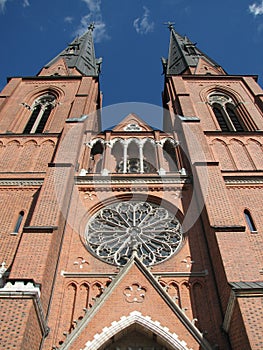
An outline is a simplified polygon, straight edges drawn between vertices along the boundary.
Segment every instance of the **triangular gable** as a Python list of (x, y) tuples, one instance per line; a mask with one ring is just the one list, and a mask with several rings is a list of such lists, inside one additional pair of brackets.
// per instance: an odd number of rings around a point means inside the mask
[(60, 60), (55, 61), (52, 65), (47, 68), (44, 67), (39, 74), (39, 75), (52, 76), (69, 76), (69, 71), (64, 59), (62, 58), (58, 59)]
[(222, 75), (223, 73), (223, 71), (221, 67), (216, 67), (209, 62), (209, 61), (202, 57), (200, 57), (196, 68), (194, 72), (194, 74), (206, 75), (207, 74), (218, 75)]
[[(172, 299), (146, 267), (142, 263), (137, 256), (133, 256), (130, 260), (121, 270), (119, 274), (115, 277), (113, 281), (83, 318), (61, 346), (60, 349), (67, 350), (81, 349), (86, 350), (97, 350), (108, 340), (133, 323), (138, 323), (150, 331), (153, 331), (162, 338), (162, 340), (174, 348), (180, 350), (188, 350), (192, 347), (196, 348), (200, 346), (205, 350), (212, 350), (211, 346), (203, 337), (201, 333)], [(182, 337), (180, 332), (188, 335), (187, 340), (187, 344)]]
[(153, 131), (153, 130), (148, 124), (135, 114), (133, 113), (131, 113), (125, 117), (120, 123), (113, 128), (112, 129), (113, 131), (124, 132), (132, 132), (149, 131)]

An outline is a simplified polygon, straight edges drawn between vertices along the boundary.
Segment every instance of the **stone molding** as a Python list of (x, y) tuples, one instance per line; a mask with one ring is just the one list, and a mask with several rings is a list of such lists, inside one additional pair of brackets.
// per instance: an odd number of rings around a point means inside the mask
[(32, 299), (34, 304), (35, 309), (38, 319), (41, 330), (43, 335), (45, 336), (49, 333), (49, 329), (46, 323), (42, 306), (40, 299), (40, 286), (32, 281), (16, 280), (18, 281), (7, 281), (3, 288), (0, 288), (0, 299)]
[(227, 332), (230, 331), (229, 330), (234, 310), (236, 304), (237, 298), (241, 298), (258, 297), (262, 298), (263, 296), (263, 282), (233, 282), (229, 284), (232, 288), (229, 299), (222, 327), (226, 333)]
[(139, 177), (137, 176), (133, 178), (132, 177), (124, 176), (110, 176), (106, 177), (98, 176), (79, 176), (75, 177), (75, 184), (80, 185), (100, 185), (119, 184), (140, 185), (144, 185), (148, 188), (148, 184), (157, 184), (161, 185), (170, 184), (186, 184), (191, 183), (188, 176), (180, 176), (180, 175), (172, 177), (167, 176), (145, 177)]
[(1, 179), (0, 182), (0, 186), (14, 186), (18, 187), (27, 186), (40, 186), (43, 184), (44, 180), (42, 179)]
[[(79, 272), (61, 271), (61, 276), (62, 276), (66, 278), (103, 278), (110, 277), (110, 276), (114, 277), (119, 274), (117, 273), (119, 272), (109, 273), (111, 272), (107, 273), (85, 272)], [(203, 270), (205, 271), (189, 272), (180, 271), (176, 272), (164, 272), (158, 273), (160, 272), (152, 272), (152, 275), (158, 279), (160, 279), (164, 277), (172, 277), (170, 278), (177, 277), (206, 277), (208, 274), (208, 270)]]
[(103, 328), (101, 334), (95, 334), (93, 340), (86, 342), (84, 350), (97, 350), (111, 338), (115, 335), (128, 327), (133, 324), (137, 324), (159, 336), (163, 340), (171, 346), (179, 350), (192, 350), (187, 347), (187, 343), (184, 341), (179, 339), (178, 334), (170, 332), (169, 328), (162, 326), (159, 321), (154, 321), (148, 316), (144, 316), (138, 311), (132, 311), (128, 316), (124, 316), (120, 318), (120, 320), (112, 322), (110, 326)]

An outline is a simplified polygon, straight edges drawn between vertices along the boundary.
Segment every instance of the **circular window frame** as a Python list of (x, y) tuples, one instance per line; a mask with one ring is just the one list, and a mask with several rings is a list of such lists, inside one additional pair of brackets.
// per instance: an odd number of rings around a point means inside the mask
[(100, 260), (111, 265), (118, 266), (124, 266), (135, 252), (146, 266), (153, 266), (165, 262), (177, 253), (181, 249), (185, 237), (183, 233), (182, 226), (178, 218), (167, 209), (153, 202), (136, 200), (131, 200), (112, 203), (100, 209), (91, 216), (86, 224), (84, 232), (84, 243), (89, 252), (94, 256)]

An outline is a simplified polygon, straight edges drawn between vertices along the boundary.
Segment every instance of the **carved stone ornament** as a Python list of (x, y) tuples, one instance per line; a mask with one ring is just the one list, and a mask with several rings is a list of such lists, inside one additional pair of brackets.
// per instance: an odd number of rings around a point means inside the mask
[(152, 203), (137, 201), (129, 201), (116, 204), (112, 204), (102, 209), (93, 216), (89, 221), (86, 227), (85, 234), (85, 243), (90, 251), (105, 262), (115, 265), (125, 265), (135, 251), (137, 255), (145, 265), (150, 266), (164, 261), (169, 258), (178, 250), (182, 243), (183, 237), (181, 226), (178, 220), (166, 209)]
[(125, 288), (123, 293), (124, 293), (127, 302), (132, 303), (136, 302), (137, 303), (141, 303), (144, 301), (146, 292), (146, 289), (138, 284), (139, 283), (133, 283), (132, 285)]

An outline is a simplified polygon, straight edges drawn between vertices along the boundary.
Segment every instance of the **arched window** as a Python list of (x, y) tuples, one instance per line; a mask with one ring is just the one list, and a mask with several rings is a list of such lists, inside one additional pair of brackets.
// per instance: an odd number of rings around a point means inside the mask
[(245, 217), (247, 225), (251, 233), (252, 232), (257, 232), (257, 230), (251, 215), (249, 211), (250, 210), (245, 209), (244, 212)]
[(47, 121), (52, 109), (55, 107), (56, 103), (56, 98), (54, 95), (50, 94), (46, 94), (37, 99), (34, 103), (31, 109), (33, 110), (31, 115), (27, 123), (23, 133), (25, 134), (34, 133), (39, 133), (43, 132), (44, 129)]
[(168, 170), (169, 172), (173, 172), (178, 171), (177, 159), (175, 151), (175, 147), (171, 140), (167, 140), (164, 142), (163, 149), (163, 155), (168, 165)]
[(93, 146), (91, 152), (91, 159), (89, 171), (94, 173), (98, 173), (101, 172), (102, 168), (102, 163), (103, 157), (102, 157), (104, 149), (104, 147), (101, 141), (97, 141)]
[(215, 116), (222, 132), (228, 132), (235, 131), (240, 132), (245, 131), (245, 126), (244, 128), (243, 122), (240, 115), (238, 115), (235, 103), (233, 101), (230, 97), (220, 93), (214, 93), (209, 96), (209, 102), (212, 107)]
[(124, 140), (115, 142), (112, 150), (112, 154), (115, 158), (117, 163), (116, 166), (116, 173), (156, 173), (156, 151), (153, 145), (152, 139), (145, 139), (129, 138)]
[(19, 215), (16, 222), (13, 233), (16, 234), (18, 233), (21, 226), (22, 221), (24, 216), (24, 211), (20, 211)]
[(230, 130), (226, 122), (221, 109), (219, 106), (214, 105), (213, 107), (213, 111), (220, 127), (222, 131), (230, 131)]

